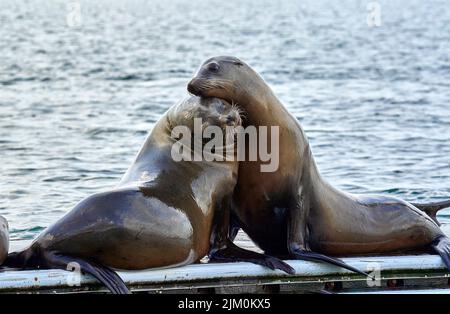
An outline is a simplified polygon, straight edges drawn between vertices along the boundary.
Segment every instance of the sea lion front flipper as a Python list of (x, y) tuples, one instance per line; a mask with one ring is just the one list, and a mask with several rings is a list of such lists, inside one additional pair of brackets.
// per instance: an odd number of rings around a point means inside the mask
[(208, 255), (211, 262), (248, 262), (264, 266), (269, 268), (273, 270), (278, 269), (283, 271), (289, 274), (295, 274), (295, 270), (289, 265), (280, 259), (268, 255), (255, 252), (241, 248), (237, 246), (233, 243), (227, 239), (226, 247), (216, 250), (210, 250)]
[(313, 252), (309, 249), (308, 242), (308, 236), (309, 232), (307, 224), (307, 220), (309, 208), (303, 204), (308, 204), (304, 198), (300, 197), (298, 201), (291, 207), (289, 211), (287, 243), (289, 256), (295, 259), (302, 260), (319, 262), (323, 262), (344, 268), (357, 273), (370, 277), (367, 273), (351, 266), (339, 259), (330, 257), (322, 254)]
[(112, 293), (117, 294), (131, 294), (130, 290), (126, 286), (122, 279), (118, 276), (116, 272), (108, 267), (92, 262), (83, 259), (70, 257), (68, 256), (52, 252), (45, 252), (45, 268), (55, 268), (62, 269), (66, 270), (70, 263), (74, 263), (79, 264), (80, 270), (93, 276), (107, 287)]
[(231, 213), (230, 216), (230, 223), (228, 236), (231, 241), (234, 241), (235, 238), (241, 227), (240, 228), (240, 223), (239, 219), (235, 214)]
[(370, 276), (370, 275), (365, 272), (358, 269), (349, 265), (341, 260), (337, 258), (333, 258), (325, 255), (309, 251), (298, 250), (296, 251), (290, 252), (290, 256), (293, 258), (300, 260), (310, 261), (317, 262), (323, 262), (344, 268), (362, 275), (371, 277)]
[[(278, 269), (290, 274), (295, 274), (295, 270), (289, 265), (278, 258), (244, 249), (237, 246), (230, 240), (230, 219), (237, 219), (237, 217), (231, 218), (230, 204), (231, 204), (230, 196), (228, 195), (220, 202), (216, 204), (211, 234), (210, 237), (210, 246), (208, 254), (210, 261), (225, 262), (248, 262), (261, 265), (269, 268), (273, 270)], [(237, 228), (236, 233), (240, 229)]]

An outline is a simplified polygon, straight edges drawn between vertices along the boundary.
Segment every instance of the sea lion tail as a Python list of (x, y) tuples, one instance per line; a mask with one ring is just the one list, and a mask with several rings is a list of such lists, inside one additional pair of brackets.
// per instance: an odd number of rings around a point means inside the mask
[(440, 255), (444, 263), (450, 271), (450, 239), (447, 237), (442, 235), (435, 239), (431, 245), (431, 246), (436, 253)]
[(112, 293), (119, 294), (129, 294), (131, 293), (123, 281), (114, 270), (94, 262), (79, 258), (76, 258), (55, 252), (42, 251), (33, 246), (23, 251), (10, 253), (6, 259), (3, 265), (8, 267), (32, 269), (36, 268), (51, 269), (59, 269), (68, 270), (68, 265), (72, 263), (73, 266), (78, 265), (80, 271), (90, 274), (107, 287)]
[(440, 225), (436, 217), (437, 212), (442, 209), (450, 207), (450, 200), (445, 200), (447, 201), (435, 202), (422, 204), (414, 203), (410, 203), (414, 206), (419, 209), (423, 211), (439, 225)]

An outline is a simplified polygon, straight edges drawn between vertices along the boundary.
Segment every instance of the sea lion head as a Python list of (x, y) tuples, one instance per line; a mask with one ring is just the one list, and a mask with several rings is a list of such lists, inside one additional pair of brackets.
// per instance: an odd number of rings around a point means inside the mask
[(235, 135), (237, 127), (242, 125), (241, 110), (238, 106), (230, 104), (230, 103), (224, 100), (216, 98), (206, 98), (194, 96), (190, 96), (176, 106), (169, 116), (170, 125), (172, 129), (177, 126), (187, 126), (193, 133), (195, 129), (195, 119), (201, 122), (202, 133), (208, 126), (217, 126), (221, 128), (225, 137), (230, 137)]
[(248, 93), (254, 92), (253, 87), (255, 81), (255, 76), (259, 78), (259, 75), (246, 64), (238, 58), (229, 56), (219, 56), (208, 59), (201, 65), (188, 85), (188, 90), (191, 94), (203, 97), (215, 97), (224, 99), (230, 102), (239, 102)]

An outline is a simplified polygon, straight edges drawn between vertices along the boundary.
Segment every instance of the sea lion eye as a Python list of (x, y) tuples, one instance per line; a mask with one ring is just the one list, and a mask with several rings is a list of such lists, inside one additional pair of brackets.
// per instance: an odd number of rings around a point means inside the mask
[(218, 63), (216, 62), (212, 62), (208, 64), (207, 67), (208, 70), (215, 73), (219, 71), (219, 67), (220, 68)]

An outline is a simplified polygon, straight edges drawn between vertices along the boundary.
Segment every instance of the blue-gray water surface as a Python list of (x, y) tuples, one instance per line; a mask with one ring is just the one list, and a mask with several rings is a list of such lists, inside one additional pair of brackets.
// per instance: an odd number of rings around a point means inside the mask
[[(320, 172), (334, 185), (349, 192), (394, 195), (410, 201), (436, 201), (450, 198), (450, 8), (447, 1), (380, 1), (381, 26), (369, 27), (367, 19), (369, 1), (260, 1), (215, 0), (211, 1), (24, 1), (0, 0), (0, 214), (9, 219), (12, 240), (30, 240), (88, 195), (114, 186), (132, 161), (146, 135), (164, 111), (187, 95), (186, 84), (196, 69), (206, 58), (216, 55), (235, 55), (246, 61), (264, 77), (285, 105), (298, 119), (308, 135)], [(439, 220), (450, 223), (450, 211), (442, 211)], [(78, 2), (82, 19), (72, 19)]]

